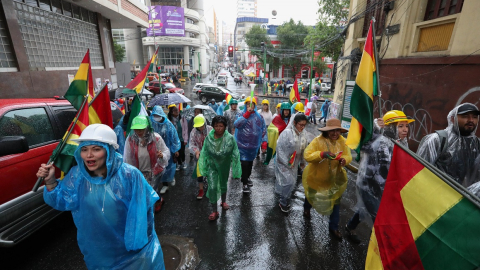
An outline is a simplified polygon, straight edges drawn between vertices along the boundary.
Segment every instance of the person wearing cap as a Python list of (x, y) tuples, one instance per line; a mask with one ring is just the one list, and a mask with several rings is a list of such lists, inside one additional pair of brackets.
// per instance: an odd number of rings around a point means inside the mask
[(276, 153), (277, 141), (282, 132), (286, 129), (289, 122), (291, 118), (291, 105), (287, 102), (283, 102), (285, 103), (281, 103), (280, 110), (281, 114), (274, 117), (271, 123), (267, 128), (267, 143), (268, 141), (267, 149), (267, 153), (264, 161), (264, 165), (268, 165), (269, 163)]
[(240, 101), (245, 101), (246, 97), (245, 99), (245, 94), (242, 94), (241, 97)]
[(240, 156), (236, 142), (234, 138), (230, 133), (226, 132), (227, 120), (224, 116), (215, 116), (212, 121), (213, 129), (208, 134), (204, 141), (199, 160), (198, 162), (200, 174), (205, 176), (208, 182), (208, 187), (206, 195), (212, 205), (213, 211), (209, 216), (209, 220), (214, 221), (219, 217), (219, 213), (217, 209), (217, 202), (221, 197), (221, 206), (223, 210), (228, 210), (229, 206), (226, 202), (226, 197), (230, 168), (232, 172), (232, 178), (241, 178), (241, 173)]
[(214, 112), (217, 112), (218, 106), (215, 100), (216, 99), (212, 99), (208, 105), (210, 107), (211, 107)]
[(196, 164), (192, 167), (195, 168), (192, 173), (192, 178), (196, 179), (198, 183), (199, 187), (199, 191), (197, 195), (197, 199), (199, 200), (203, 199), (204, 193), (204, 178), (199, 169), (197, 161), (199, 160), (202, 149), (205, 139), (212, 129), (212, 127), (207, 124), (205, 118), (201, 113), (193, 118), (194, 126), (191, 132), (189, 142), (189, 146), (190, 152), (194, 154), (193, 158)]
[(188, 141), (188, 125), (187, 121), (178, 108), (174, 103), (168, 106), (169, 109), (168, 118), (173, 125), (175, 126), (177, 133), (181, 146), (180, 150), (178, 151), (177, 162), (177, 166), (176, 170), (185, 169), (188, 167), (185, 161), (185, 148)]
[(307, 147), (304, 152), (304, 157), (308, 164), (303, 173), (302, 180), (305, 192), (304, 213), (304, 218), (311, 218), (310, 210), (312, 207), (320, 214), (330, 216), (329, 227), (329, 231), (337, 238), (341, 239), (342, 235), (339, 229), (339, 223), (340, 203), (341, 197), (347, 186), (347, 175), (344, 167), (352, 161), (351, 151), (345, 143), (346, 139), (340, 134), (348, 131), (341, 127), (340, 120), (336, 119), (329, 119), (325, 127), (319, 129), (322, 133), (314, 139)]
[(303, 153), (307, 145), (307, 141), (304, 130), (307, 123), (307, 117), (303, 114), (297, 114), (294, 119), (294, 124), (285, 130), (278, 138), (276, 151), (275, 174), (275, 191), (280, 195), (279, 206), (281, 211), (286, 213), (290, 211), (290, 198), (295, 186), (297, 178), (297, 169), (299, 166), (303, 169), (306, 164)]
[[(147, 116), (139, 115), (133, 119), (130, 133), (126, 141), (124, 154), (123, 156), (124, 162), (133, 166), (140, 170), (149, 184), (153, 187), (155, 186), (155, 180), (159, 178), (168, 164), (168, 161), (170, 157), (170, 152), (168, 148), (165, 144), (161, 136), (157, 133), (153, 132)], [(163, 202), (163, 198), (155, 204), (155, 212), (160, 211)]]
[(280, 112), (280, 108), (282, 103), (278, 103), (276, 107), (276, 112), (272, 117), (272, 121), (273, 119), (273, 118), (277, 117), (276, 116), (281, 114)]
[[(198, 108), (194, 108), (194, 114), (192, 118), (187, 122), (188, 126), (188, 135), (190, 135), (190, 134), (193, 129), (194, 121), (194, 117), (200, 114), (204, 115), (203, 114), (203, 109)], [(211, 125), (210, 124), (207, 118), (206, 121), (207, 125)], [(191, 138), (188, 138), (188, 142), (190, 139)], [(191, 156), (193, 155), (191, 152)]]
[(217, 115), (219, 115), (223, 116), (224, 114), (224, 110), (227, 105), (227, 101), (225, 100), (223, 100), (221, 104), (218, 107), (217, 112), (216, 110)]
[(243, 184), (243, 193), (250, 193), (250, 187), (253, 186), (253, 182), (249, 180), (253, 166), (253, 162), (261, 145), (262, 141), (266, 141), (266, 129), (265, 122), (260, 114), (255, 111), (257, 103), (255, 96), (253, 99), (249, 96), (245, 101), (245, 106), (242, 114), (238, 116), (237, 120), (234, 122), (235, 130), (235, 138), (237, 142), (239, 150), (242, 169), (242, 175), (241, 179)]
[(390, 165), (393, 152), (394, 144), (392, 140), (396, 141), (408, 148), (408, 138), (409, 126), (414, 120), (409, 118), (401, 111), (397, 110), (393, 110), (388, 112), (381, 118), (375, 120), (376, 125), (371, 139), (362, 146), (361, 153), (361, 158), (356, 182), (357, 198), (357, 210), (345, 227), (347, 234), (352, 241), (358, 243), (360, 241), (354, 230), (358, 225), (363, 220), (373, 224), (379, 207)]
[(227, 129), (230, 134), (234, 135), (235, 131), (234, 123), (237, 118), (237, 117), (241, 112), (238, 108), (238, 101), (234, 99), (233, 98), (230, 102), (230, 109), (229, 109), (224, 112), (224, 115), (227, 119)]
[(122, 156), (114, 151), (117, 146), (115, 132), (105, 124), (91, 124), (84, 129), (80, 137), (73, 140), (79, 143), (74, 155), (77, 165), (71, 168), (61, 181), (55, 179), (55, 166), (51, 165), (41, 164), (36, 177), (43, 177), (45, 182), (43, 196), (46, 204), (60, 211), (70, 211), (77, 229), (77, 237), (79, 248), (84, 256), (84, 260), (88, 269), (165, 269), (162, 249), (155, 231), (153, 209), (155, 202), (159, 200), (158, 196), (137, 168), (123, 162)]
[(428, 135), (422, 139), (418, 148), (417, 154), (436, 167), (450, 176), (459, 183), (467, 187), (479, 179), (472, 179), (471, 175), (476, 171), (475, 161), (480, 153), (480, 141), (476, 134), (480, 112), (474, 104), (469, 103), (465, 103), (456, 107), (450, 111), (447, 117), (448, 124), (447, 128)]
[(174, 186), (175, 184), (176, 163), (176, 159), (179, 155), (178, 151), (181, 149), (181, 145), (179, 137), (176, 129), (174, 125), (168, 120), (167, 116), (163, 110), (163, 108), (157, 105), (158, 106), (154, 106), (152, 113), (150, 116), (150, 121), (152, 125), (154, 131), (160, 135), (169, 149), (171, 154), (168, 164), (164, 171), (164, 172), (159, 181), (155, 185), (155, 190), (159, 189), (162, 183), (162, 187), (159, 194), (164, 194), (168, 190), (169, 186)]

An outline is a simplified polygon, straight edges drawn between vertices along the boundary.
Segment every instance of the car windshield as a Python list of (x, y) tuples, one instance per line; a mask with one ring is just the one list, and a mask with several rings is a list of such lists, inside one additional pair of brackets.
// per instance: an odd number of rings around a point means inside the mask
[(176, 86), (174, 84), (170, 83), (165, 83), (166, 88), (176, 88)]

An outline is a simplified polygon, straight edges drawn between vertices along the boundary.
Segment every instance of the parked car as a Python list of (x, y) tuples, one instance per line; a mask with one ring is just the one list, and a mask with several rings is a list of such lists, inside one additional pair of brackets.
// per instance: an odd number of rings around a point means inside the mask
[[(36, 173), (41, 163), (46, 163), (60, 140), (64, 135), (76, 114), (76, 110), (67, 100), (61, 99), (47, 98), (43, 99), (0, 99), (0, 173), (1, 177), (0, 186), (0, 247), (11, 247), (23, 240), (61, 213), (45, 204), (43, 197), (43, 185), (36, 193), (32, 189), (37, 180)], [(110, 102), (114, 124), (118, 123), (123, 114), (115, 103)], [(60, 178), (60, 171), (56, 170), (56, 176)]]
[(157, 73), (147, 73), (147, 77), (149, 81), (158, 80), (159, 80), (159, 77)]
[(165, 90), (170, 92), (171, 93), (176, 93), (184, 95), (184, 90), (181, 88), (176, 87), (173, 83), (165, 82), (162, 81), (161, 84), (163, 84), (165, 86)]
[(225, 88), (216, 86), (203, 86), (202, 89), (197, 92), (200, 100), (205, 104), (209, 102), (211, 99), (215, 99), (216, 102), (220, 102), (224, 100), (226, 97), (226, 93), (230, 94), (233, 98), (238, 100), (240, 97), (239, 95)]
[(201, 83), (196, 83), (194, 87), (193, 88), (193, 92), (197, 94), (198, 96), (198, 92), (196, 91), (202, 90), (200, 89), (204, 86), (214, 86), (213, 84)]
[(217, 78), (217, 85), (222, 85), (227, 86), (227, 83), (228, 79), (226, 75), (219, 75)]
[(165, 93), (166, 91), (166, 87), (161, 83), (157, 80), (149, 82), (149, 87), (148, 85), (149, 91), (150, 91), (154, 93), (155, 95)]

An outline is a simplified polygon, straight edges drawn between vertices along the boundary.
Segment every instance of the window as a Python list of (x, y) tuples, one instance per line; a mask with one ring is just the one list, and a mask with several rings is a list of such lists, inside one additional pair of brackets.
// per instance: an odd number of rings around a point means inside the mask
[[(59, 124), (61, 136), (63, 136), (66, 131), (73, 120), (77, 112), (75, 108), (73, 108), (70, 106), (56, 106), (52, 107), (58, 120), (60, 121), (60, 126)], [(62, 138), (58, 138), (56, 139), (60, 139)]]
[(0, 69), (5, 68), (16, 68), (16, 62), (10, 39), (10, 36), (7, 27), (5, 19), (2, 14), (4, 14), (2, 5), (0, 5)]
[(464, 0), (429, 0), (428, 2), (424, 20), (426, 21), (453, 14), (460, 13), (462, 9)]
[[(385, 18), (384, 18), (386, 14), (384, 10), (384, 6), (388, 4), (391, 0), (383, 1), (367, 0), (367, 4), (366, 4), (368, 11), (365, 15), (365, 18), (370, 18), (375, 17), (376, 23), (376, 35), (379, 36), (382, 34), (385, 24)], [(368, 32), (370, 23), (370, 19), (365, 19), (363, 28), (362, 37), (366, 37)]]
[(8, 112), (0, 119), (0, 136), (25, 136), (30, 147), (47, 142), (54, 141), (55, 138), (51, 124), (47, 114), (44, 108), (29, 108), (27, 109), (21, 109)]

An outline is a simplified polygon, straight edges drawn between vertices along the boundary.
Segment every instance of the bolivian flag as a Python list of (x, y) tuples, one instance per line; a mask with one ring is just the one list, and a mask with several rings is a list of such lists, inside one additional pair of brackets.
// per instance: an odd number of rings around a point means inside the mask
[[(436, 168), (429, 169), (410, 154), (397, 145), (394, 148), (391, 164), (382, 198), (372, 232), (367, 255), (365, 269), (389, 269), (393, 270), (408, 269), (440, 269), (444, 270), (455, 269), (478, 269), (480, 265), (480, 210), (477, 197), (467, 191), (462, 191), (463, 196), (448, 183), (438, 177)], [(467, 199), (464, 195), (472, 198)]]
[(88, 49), (73, 80), (69, 87), (69, 88), (64, 96), (75, 108), (75, 109), (79, 110), (83, 103), (85, 97), (89, 91), (89, 89), (93, 89), (93, 80), (91, 72), (91, 68), (89, 55), (89, 51)]
[(143, 69), (131, 82), (127, 84), (126, 89), (134, 91), (139, 94), (142, 90), (144, 88), (146, 77), (152, 63), (154, 63), (158, 52), (158, 47), (155, 53), (150, 60)]
[(228, 110), (229, 108), (230, 110), (230, 103), (233, 98), (229, 93), (226, 93), (226, 95), (225, 99), (227, 103), (228, 104), (224, 107), (224, 111)]
[(370, 140), (373, 132), (373, 95), (377, 95), (376, 75), (377, 77), (375, 62), (373, 37), (372, 34), (372, 22), (371, 22), (359, 67), (351, 99), (350, 110), (352, 117), (352, 119), (348, 135), (346, 142), (347, 146), (357, 152), (357, 162), (360, 158), (360, 150), (363, 144)]
[(108, 86), (105, 84), (103, 89), (96, 96), (94, 101), (92, 97), (95, 95), (93, 88), (89, 89), (89, 94), (88, 98), (89, 106), (88, 112), (89, 118), (89, 124), (104, 124), (108, 126), (113, 129), (113, 122), (109, 96), (108, 90)]
[(270, 161), (276, 153), (276, 151), (277, 141), (280, 134), (284, 131), (287, 126), (287, 125), (280, 115), (278, 116), (277, 116), (273, 119), (271, 124), (267, 127), (267, 150), (266, 159), (265, 157), (264, 165), (268, 165)]
[(295, 78), (294, 84), (291, 91), (290, 90), (290, 94), (289, 101), (291, 105), (292, 105), (297, 102), (301, 102), (299, 93), (297, 80)]

